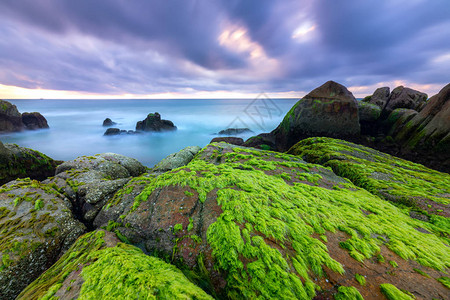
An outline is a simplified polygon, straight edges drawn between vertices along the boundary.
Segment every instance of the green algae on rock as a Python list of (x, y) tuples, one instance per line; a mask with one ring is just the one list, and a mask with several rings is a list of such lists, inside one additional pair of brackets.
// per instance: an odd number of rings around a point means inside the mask
[(312, 163), (318, 163), (331, 168), (338, 175), (349, 179), (356, 185), (386, 200), (406, 205), (430, 215), (423, 217), (434, 223), (441, 223), (449, 228), (448, 218), (450, 214), (448, 207), (450, 200), (450, 175), (427, 168), (419, 164), (413, 163), (366, 147), (341, 140), (329, 138), (311, 138), (300, 141), (287, 152), (296, 155)]
[[(431, 223), (411, 218), (407, 212), (335, 175), (331, 170), (318, 165), (307, 163), (292, 155), (233, 146), (222, 143), (207, 145), (188, 165), (153, 178), (143, 177), (136, 178), (122, 189), (100, 212), (94, 223), (100, 226), (111, 220), (123, 224), (118, 229), (134, 243), (145, 246), (146, 251), (159, 254), (171, 261), (188, 268), (193, 280), (208, 277), (212, 286), (208, 286), (220, 295), (232, 298), (313, 298), (320, 286), (315, 282), (328, 271), (343, 274), (347, 268), (329, 253), (325, 234), (332, 235), (339, 231), (347, 234), (337, 251), (344, 251), (358, 263), (379, 254), (382, 244), (405, 260), (414, 260), (425, 266), (439, 270), (447, 270), (450, 265), (450, 258), (444, 238), (435, 234), (435, 229)], [(422, 233), (415, 228), (422, 228), (433, 234)], [(179, 230), (174, 234), (175, 225)]]
[(364, 300), (364, 299), (356, 288), (351, 286), (350, 287), (340, 286), (338, 289), (338, 293), (334, 296), (335, 300)]
[(70, 247), (77, 237), (85, 232), (85, 226), (76, 220), (65, 204), (64, 197), (50, 186), (28, 179), (24, 179), (10, 182), (0, 188), (0, 272), (0, 299), (8, 299), (16, 297), (20, 291), (36, 278), (56, 261), (59, 255)]
[(122, 243), (110, 232), (99, 230), (87, 234), (79, 238), (60, 260), (25, 289), (17, 298), (26, 300), (39, 299), (68, 298), (73, 299), (213, 299), (209, 295), (189, 281), (176, 267), (166, 263), (155, 257), (145, 255), (140, 249), (130, 245)]
[(381, 284), (380, 287), (381, 290), (388, 300), (411, 300), (415, 298), (402, 291), (398, 289), (398, 288), (391, 284)]
[(42, 180), (54, 174), (57, 163), (49, 157), (39, 152), (28, 148), (20, 147), (14, 144), (3, 144), (0, 140), (0, 185), (4, 184), (12, 180), (29, 177), (33, 179)]

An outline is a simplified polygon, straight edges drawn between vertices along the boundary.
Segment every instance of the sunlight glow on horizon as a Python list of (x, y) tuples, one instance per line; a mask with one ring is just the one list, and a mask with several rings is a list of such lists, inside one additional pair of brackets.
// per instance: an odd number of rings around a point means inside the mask
[[(227, 91), (222, 90), (214, 91), (197, 91), (193, 90), (186, 93), (174, 92), (143, 94), (123, 93), (125, 94), (106, 94), (61, 90), (37, 89), (31, 89), (14, 86), (0, 84), (0, 99), (106, 99), (199, 99), (245, 99), (254, 98), (263, 92), (270, 98), (300, 98), (309, 93), (309, 91), (295, 91), (281, 92), (259, 91), (254, 93)], [(444, 87), (436, 84), (419, 84), (411, 83), (401, 80), (396, 80), (389, 82), (381, 82), (367, 86), (351, 86), (347, 87), (353, 94), (357, 98), (362, 98), (373, 93), (379, 87), (387, 86), (391, 88), (391, 92), (396, 87), (402, 85), (428, 94), (428, 97), (435, 95)]]

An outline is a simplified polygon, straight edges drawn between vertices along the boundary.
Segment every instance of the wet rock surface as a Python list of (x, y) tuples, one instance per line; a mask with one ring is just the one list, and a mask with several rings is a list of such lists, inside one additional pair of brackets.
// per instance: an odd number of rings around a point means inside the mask
[(36, 299), (44, 297), (55, 297), (59, 299), (133, 299), (137, 298), (154, 299), (213, 299), (209, 295), (189, 281), (182, 272), (175, 267), (155, 257), (146, 256), (139, 248), (127, 244), (121, 243), (114, 233), (99, 230), (87, 234), (79, 238), (66, 254), (45, 273), (37, 279), (20, 294), (17, 299)]
[(1, 238), (0, 251), (1, 260), (0, 273), (0, 299), (14, 299), (22, 290), (55, 262), (86, 229), (84, 225), (75, 219), (67, 205), (68, 200), (51, 185), (46, 185), (33, 180), (26, 179), (14, 181), (0, 187), (0, 234)]
[(106, 202), (113, 196), (115, 192), (129, 181), (132, 176), (137, 176), (141, 174), (146, 170), (144, 166), (135, 159), (112, 153), (105, 153), (93, 156), (86, 156), (80, 157), (72, 161), (65, 162), (57, 167), (56, 176), (43, 182), (55, 184), (62, 193), (70, 200), (74, 214), (89, 227), (99, 211)]
[(137, 122), (136, 127), (136, 131), (153, 131), (157, 132), (164, 131), (172, 131), (177, 129), (177, 128), (173, 123), (172, 121), (161, 119), (161, 115), (157, 112), (153, 113), (151, 113), (147, 115), (146, 119), (142, 121)]
[[(191, 271), (191, 280), (215, 297), (250, 298), (261, 295), (279, 298), (291, 297), (305, 299), (336, 294), (340, 284), (353, 286), (363, 294), (381, 298), (379, 283), (391, 283), (400, 289), (408, 289), (415, 285), (410, 281), (417, 267), (434, 278), (429, 281), (433, 288), (416, 288), (410, 292), (439, 298), (446, 293), (446, 288), (437, 281), (450, 264), (444, 236), (445, 227), (439, 220), (444, 217), (436, 211), (433, 223), (413, 218), (394, 205), (336, 175), (329, 169), (303, 161), (300, 157), (218, 143), (207, 146), (186, 166), (157, 176), (146, 175), (131, 179), (103, 208), (94, 221), (94, 227), (105, 226), (113, 229), (133, 244), (138, 245), (149, 254), (158, 256)], [(397, 263), (397, 271), (378, 280), (376, 273), (358, 268), (363, 262), (379, 264), (384, 256)], [(368, 287), (358, 286), (354, 278), (356, 272), (367, 277)], [(359, 154), (371, 162), (378, 159), (375, 150)], [(379, 269), (388, 270), (391, 263), (383, 261)], [(316, 285), (321, 286), (321, 292), (316, 292)], [(416, 229), (425, 229), (428, 233)]]
[(0, 140), (0, 184), (3, 184), (15, 179), (29, 177), (33, 179), (42, 180), (50, 176), (54, 175), (56, 167), (58, 163), (46, 155), (31, 149), (18, 146), (18, 145), (6, 143), (4, 145)]

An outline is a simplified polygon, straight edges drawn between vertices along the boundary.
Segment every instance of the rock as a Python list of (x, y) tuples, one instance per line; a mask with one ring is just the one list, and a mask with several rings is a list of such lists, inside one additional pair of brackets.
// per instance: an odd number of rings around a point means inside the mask
[(256, 136), (251, 137), (244, 142), (243, 146), (257, 148), (265, 150), (276, 150), (277, 148), (275, 138), (271, 133), (263, 133)]
[(359, 101), (358, 102), (358, 112), (360, 123), (363, 122), (375, 122), (380, 116), (381, 112), (381, 108), (376, 105)]
[(20, 147), (14, 144), (3, 144), (0, 140), (0, 184), (3, 184), (15, 179), (28, 177), (33, 179), (42, 180), (54, 175), (57, 162), (44, 154), (28, 148)]
[(423, 109), (409, 121), (405, 123), (403, 127), (394, 139), (408, 149), (415, 150), (421, 150), (426, 151), (432, 155), (438, 155), (442, 158), (442, 162), (447, 163), (450, 167), (450, 155), (448, 150), (450, 149), (450, 84), (447, 84), (438, 94), (431, 97)]
[(14, 299), (22, 290), (55, 262), (86, 229), (84, 225), (77, 221), (65, 204), (64, 196), (52, 187), (29, 179), (24, 179), (10, 182), (0, 188), (0, 254), (1, 258), (0, 275), (0, 299)]
[(26, 112), (22, 114), (22, 121), (26, 128), (30, 130), (43, 129), (49, 128), (47, 121), (44, 116), (42, 116), (39, 112), (35, 112), (29, 113)]
[(242, 138), (236, 137), (215, 137), (217, 138), (213, 138), (210, 143), (219, 142), (223, 142), (236, 145), (240, 145), (239, 146), (244, 144), (244, 140)]
[(156, 112), (157, 113), (152, 113), (148, 114), (146, 118), (142, 121), (137, 122), (136, 127), (136, 131), (154, 131), (158, 132), (163, 131), (170, 131), (178, 129), (176, 128), (178, 127), (174, 126), (173, 122), (168, 120), (162, 120), (160, 114)]
[(359, 120), (361, 128), (361, 134), (365, 135), (367, 134), (372, 135), (376, 135), (378, 127), (377, 121), (381, 114), (381, 108), (376, 105), (364, 102), (358, 101), (358, 112)]
[(426, 102), (428, 98), (427, 94), (408, 88), (402, 87), (404, 86), (399, 86), (392, 91), (389, 97), (389, 99), (385, 106), (384, 106), (382, 114), (386, 117), (396, 108), (404, 108), (411, 109), (419, 111), (423, 106)]
[(17, 299), (42, 299), (43, 296), (60, 299), (144, 299), (213, 299), (200, 288), (189, 281), (179, 269), (155, 257), (145, 255), (139, 248), (120, 242), (114, 234), (107, 231), (100, 230), (86, 234), (80, 238), (76, 242), (59, 261), (32, 283), (19, 295)]
[(219, 131), (218, 135), (227, 135), (231, 136), (232, 135), (236, 135), (250, 133), (254, 133), (253, 131), (248, 128), (227, 128), (227, 129)]
[(89, 227), (97, 214), (103, 206), (115, 193), (119, 189), (127, 183), (131, 178), (131, 176), (137, 176), (145, 172), (146, 168), (135, 159), (112, 153), (106, 153), (93, 156), (85, 156), (79, 157), (72, 161), (65, 162), (57, 167), (55, 177), (44, 181), (44, 183), (53, 183), (58, 187), (71, 202), (73, 213)]
[(17, 109), (17, 107), (9, 102), (8, 101), (0, 100), (0, 132), (10, 132), (23, 130), (24, 128), (21, 115)]
[(329, 81), (315, 89), (294, 105), (284, 118), (280, 125), (271, 133), (275, 138), (277, 150), (284, 151), (288, 149), (302, 138), (314, 136), (326, 136), (343, 138), (354, 137), (360, 135), (360, 130), (357, 101), (352, 94), (347, 88), (333, 81)]
[[(318, 293), (337, 292), (337, 287), (354, 282), (356, 273), (365, 277), (370, 285), (358, 287), (364, 297), (382, 298), (379, 285), (385, 283), (395, 284), (399, 289), (414, 291), (426, 298), (439, 298), (449, 292), (433, 278), (415, 277), (415, 267), (438, 278), (444, 275), (450, 261), (445, 240), (440, 234), (446, 230), (446, 221), (430, 223), (411, 218), (405, 211), (336, 175), (330, 169), (304, 162), (299, 156), (252, 149), (221, 143), (204, 147), (188, 165), (155, 177), (147, 175), (135, 178), (122, 188), (104, 207), (93, 222), (95, 226), (111, 225), (133, 244), (141, 246), (144, 251), (166, 257), (185, 270), (194, 283), (203, 283), (202, 287), (216, 298), (248, 299), (260, 297), (275, 298), (311, 299)], [(389, 260), (396, 261), (395, 276), (380, 276), (393, 268)], [(377, 156), (362, 152), (368, 159), (376, 160)], [(418, 231), (418, 227), (428, 229), (428, 234)], [(353, 151), (348, 144), (344, 151)], [(421, 181), (422, 189), (429, 184)], [(408, 172), (410, 164), (401, 172)], [(363, 164), (358, 170), (366, 171)], [(429, 175), (434, 172), (424, 169)]]
[(117, 135), (121, 134), (121, 130), (118, 128), (109, 128), (105, 131), (104, 135), (106, 136), (113, 135)]
[(112, 126), (117, 124), (117, 123), (112, 121), (110, 118), (106, 118), (103, 122), (103, 126), (107, 127)]
[(386, 105), (387, 101), (388, 102), (390, 94), (390, 88), (388, 87), (380, 87), (382, 88), (377, 88), (372, 96), (371, 96), (369, 101), (367, 102), (374, 105), (376, 105), (381, 109), (383, 109)]
[[(331, 167), (337, 175), (348, 178), (358, 186), (365, 189), (386, 200), (406, 205), (415, 210), (425, 211), (429, 214), (441, 215), (450, 218), (450, 212), (445, 204), (450, 201), (450, 175), (436, 171), (414, 163), (356, 144), (340, 140), (328, 138), (309, 138), (301, 141), (291, 148), (288, 153), (297, 155), (311, 163), (319, 163), (327, 167)], [(423, 186), (429, 186), (425, 190)]]
[(183, 149), (178, 152), (171, 154), (157, 164), (152, 170), (153, 173), (161, 173), (165, 172), (187, 165), (201, 149), (199, 146), (190, 146)]
[(398, 108), (394, 110), (393, 110), (386, 120), (382, 121), (388, 136), (393, 136), (397, 134), (399, 130), (403, 127), (403, 125), (413, 118), (414, 116), (418, 114), (418, 112), (412, 109)]

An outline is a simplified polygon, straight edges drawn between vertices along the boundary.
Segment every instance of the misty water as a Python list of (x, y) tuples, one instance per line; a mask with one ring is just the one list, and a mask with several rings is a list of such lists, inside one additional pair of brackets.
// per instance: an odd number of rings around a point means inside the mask
[[(269, 99), (262, 94), (258, 100), (250, 99), (200, 99), (196, 100), (188, 99), (153, 100), (8, 100), (15, 104), (20, 112), (40, 112), (47, 119), (50, 129), (4, 134), (0, 135), (0, 140), (5, 143), (15, 143), (21, 146), (37, 150), (57, 160), (70, 160), (82, 155), (93, 155), (98, 153), (111, 152), (135, 158), (145, 165), (151, 167), (168, 155), (188, 146), (197, 145), (202, 147), (208, 144), (218, 131), (231, 127), (249, 127), (255, 134), (240, 135), (244, 140), (252, 135), (273, 130), (281, 121), (285, 115), (298, 99)], [(118, 123), (115, 127), (126, 130), (135, 130), (136, 122), (145, 119), (148, 113), (160, 112), (162, 119), (172, 120), (178, 129), (174, 132), (156, 133), (147, 133), (135, 135), (103, 136), (106, 128), (102, 126), (103, 120), (108, 117)]]

